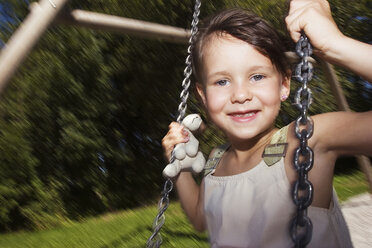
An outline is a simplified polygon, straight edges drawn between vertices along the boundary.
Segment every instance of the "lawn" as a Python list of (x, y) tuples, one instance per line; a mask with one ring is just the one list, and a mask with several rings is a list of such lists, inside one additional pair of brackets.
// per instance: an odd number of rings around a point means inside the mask
[[(147, 239), (151, 234), (151, 225), (157, 213), (157, 208), (154, 206), (104, 215), (96, 218), (92, 218), (80, 223), (71, 223), (55, 229), (33, 232), (24, 232), (0, 235), (0, 247), (3, 248), (94, 248), (144, 247)], [(162, 230), (163, 238), (164, 242), (162, 247), (208, 247), (206, 235), (199, 235), (194, 232), (188, 223), (179, 204), (173, 201), (166, 213), (166, 223)]]
[(355, 170), (352, 174), (348, 174), (336, 175), (334, 178), (333, 183), (340, 201), (345, 201), (349, 198), (356, 195), (364, 193), (368, 191), (368, 186), (366, 177), (361, 171), (357, 170)]
[[(146, 240), (151, 234), (151, 224), (157, 213), (156, 205), (137, 209), (108, 214), (95, 218), (91, 218), (79, 223), (68, 223), (56, 229), (33, 232), (23, 232), (0, 235), (0, 248), (100, 248), (145, 247)], [(162, 247), (208, 247), (207, 238), (205, 234), (198, 234), (194, 232), (183, 213), (179, 203), (175, 202), (171, 202), (170, 208), (166, 211), (166, 222), (161, 232), (163, 235), (163, 243)], [(337, 192), (341, 201), (345, 200), (351, 196), (366, 192), (368, 190), (366, 181), (364, 175), (359, 171), (355, 171), (350, 175), (335, 175), (334, 184)]]

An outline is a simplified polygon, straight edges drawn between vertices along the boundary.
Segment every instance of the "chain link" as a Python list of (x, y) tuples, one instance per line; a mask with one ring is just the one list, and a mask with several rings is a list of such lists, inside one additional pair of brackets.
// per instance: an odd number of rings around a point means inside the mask
[(303, 85), (296, 91), (295, 98), (295, 106), (300, 110), (300, 115), (295, 122), (295, 133), (300, 142), (299, 146), (296, 150), (294, 156), (294, 166), (298, 174), (298, 178), (293, 187), (292, 196), (297, 209), (296, 215), (292, 221), (290, 230), (292, 239), (295, 243), (295, 247), (304, 247), (311, 241), (313, 225), (310, 219), (307, 215), (307, 208), (311, 205), (313, 197), (313, 185), (308, 179), (308, 173), (313, 166), (314, 156), (312, 149), (308, 145), (308, 139), (310, 139), (313, 133), (313, 122), (310, 116), (308, 116), (308, 109), (312, 102), (312, 93), (308, 86), (308, 82), (312, 79), (313, 73), (313, 65), (308, 61), (308, 57), (312, 55), (312, 47), (307, 37), (303, 33), (296, 45), (296, 53), (302, 59), (296, 67), (294, 77)]
[[(180, 94), (181, 102), (178, 107), (178, 113), (177, 122), (181, 123), (186, 113), (187, 107), (187, 102), (189, 95), (189, 89), (191, 82), (190, 78), (192, 74), (192, 60), (191, 55), (192, 49), (198, 30), (199, 16), (200, 12), (201, 0), (196, 0), (195, 3), (192, 22), (191, 27), (191, 35), (189, 39), (189, 45), (187, 51), (188, 55), (185, 62), (186, 66), (183, 73), (184, 77), (182, 84), (183, 89)], [(162, 191), (161, 198), (158, 205), (158, 213), (153, 223), (153, 233), (147, 241), (146, 246), (149, 248), (160, 247), (162, 243), (162, 239), (160, 231), (165, 222), (165, 217), (164, 213), (169, 205), (169, 195), (173, 188), (173, 183), (171, 179), (167, 178)], [(175, 158), (172, 152), (171, 161), (169, 162), (173, 162)]]

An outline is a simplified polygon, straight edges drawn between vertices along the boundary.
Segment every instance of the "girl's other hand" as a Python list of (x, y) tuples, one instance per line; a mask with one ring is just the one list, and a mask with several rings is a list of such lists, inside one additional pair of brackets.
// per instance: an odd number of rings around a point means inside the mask
[(301, 30), (303, 30), (309, 39), (314, 48), (314, 52), (319, 56), (326, 55), (329, 50), (339, 42), (343, 35), (338, 28), (332, 17), (329, 3), (325, 0), (292, 0), (290, 3), (289, 13), (285, 20), (287, 25), (287, 28), (292, 38), (296, 43), (299, 39), (301, 34)]
[(171, 154), (175, 146), (180, 143), (186, 143), (189, 139), (189, 133), (183, 128), (185, 127), (176, 122), (172, 122), (169, 126), (169, 130), (162, 140), (162, 146), (164, 151), (164, 155), (168, 162), (169, 160), (170, 162)]

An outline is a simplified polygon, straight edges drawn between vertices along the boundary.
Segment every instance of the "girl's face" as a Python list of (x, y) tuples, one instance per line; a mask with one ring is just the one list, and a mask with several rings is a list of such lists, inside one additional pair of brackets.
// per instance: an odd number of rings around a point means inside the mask
[(226, 34), (218, 35), (212, 34), (203, 50), (202, 69), (202, 80), (201, 84), (197, 84), (197, 88), (209, 115), (212, 120), (227, 136), (231, 142), (235, 141), (240, 141), (253, 138), (264, 133), (272, 128), (280, 107), (281, 100), (289, 94), (290, 79), (281, 75), (271, 61), (271, 60), (260, 53), (249, 44), (230, 35)]

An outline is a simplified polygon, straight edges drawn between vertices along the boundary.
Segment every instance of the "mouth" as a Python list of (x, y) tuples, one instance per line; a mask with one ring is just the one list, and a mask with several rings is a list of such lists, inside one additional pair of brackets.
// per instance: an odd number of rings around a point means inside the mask
[(259, 112), (258, 110), (254, 110), (252, 111), (234, 112), (228, 114), (228, 115), (233, 121), (238, 122), (248, 122), (254, 120)]

